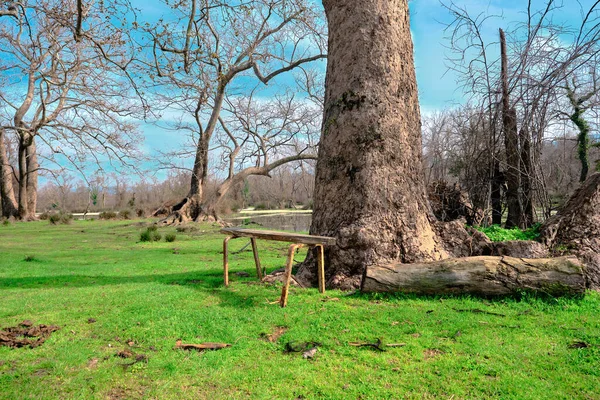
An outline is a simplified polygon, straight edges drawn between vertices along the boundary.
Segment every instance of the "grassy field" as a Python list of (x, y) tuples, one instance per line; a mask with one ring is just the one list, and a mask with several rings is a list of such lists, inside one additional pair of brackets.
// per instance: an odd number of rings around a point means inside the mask
[[(248, 250), (231, 257), (232, 285), (227, 289), (222, 286), (221, 237), (217, 228), (202, 224), (197, 232), (178, 233), (176, 242), (140, 243), (139, 233), (149, 221), (76, 221), (69, 225), (52, 226), (43, 221), (0, 226), (0, 328), (14, 326), (25, 320), (61, 327), (41, 346), (33, 349), (0, 347), (0, 399), (50, 398), (265, 399), (392, 399), (405, 398), (600, 399), (600, 295), (591, 292), (582, 299), (553, 299), (533, 298), (489, 300), (468, 297), (450, 298), (351, 295), (329, 290), (324, 297), (315, 290), (292, 289), (287, 309), (271, 303), (278, 299), (281, 288), (255, 284), (255, 277), (242, 278), (233, 274), (238, 271), (253, 273), (252, 253)], [(269, 271), (284, 265), (286, 246), (259, 241), (263, 263)], [(230, 348), (202, 353), (173, 349), (178, 338), (186, 343), (221, 342), (232, 344)], [(286, 342), (311, 341), (322, 343), (313, 360), (303, 359), (300, 353), (284, 353)], [(385, 343), (407, 344), (381, 352), (369, 347), (352, 347), (348, 342), (361, 341), (375, 342), (379, 338)], [(234, 252), (246, 244), (241, 238), (230, 243)], [(115, 355), (124, 349), (133, 354), (131, 359)], [(268, 335), (278, 331), (283, 334), (271, 343)], [(174, 228), (160, 228), (161, 234), (175, 232)]]

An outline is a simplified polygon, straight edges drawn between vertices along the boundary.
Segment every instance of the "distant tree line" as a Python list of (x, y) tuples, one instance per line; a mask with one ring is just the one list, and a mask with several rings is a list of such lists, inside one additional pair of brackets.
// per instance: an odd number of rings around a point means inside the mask
[[(90, 178), (86, 181), (72, 177), (65, 176), (59, 180), (52, 180), (38, 189), (38, 212), (62, 211), (76, 213), (112, 211), (117, 212), (128, 210), (130, 215), (149, 216), (162, 207), (171, 206), (187, 193), (190, 176), (189, 172), (174, 169), (165, 180), (145, 180), (131, 181), (116, 174)], [(311, 166), (307, 164), (301, 167), (289, 165), (276, 170), (270, 178), (262, 176), (250, 176), (239, 182), (228, 191), (228, 195), (219, 203), (218, 214), (225, 215), (249, 207), (261, 209), (298, 208), (311, 209), (312, 199), (314, 180)], [(221, 180), (209, 176), (206, 188), (208, 198), (215, 197)]]

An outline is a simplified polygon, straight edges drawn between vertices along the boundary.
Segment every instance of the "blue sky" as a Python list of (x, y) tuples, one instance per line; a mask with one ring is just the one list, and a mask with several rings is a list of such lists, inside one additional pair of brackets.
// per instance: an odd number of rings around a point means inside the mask
[[(456, 75), (447, 69), (446, 62), (447, 53), (444, 29), (446, 23), (450, 22), (451, 18), (449, 14), (441, 5), (439, 0), (410, 0), (411, 16), (411, 26), (415, 48), (415, 62), (419, 87), (421, 106), (424, 113), (447, 108), (465, 101), (465, 96), (461, 89), (457, 87)], [(466, 7), (473, 15), (481, 13), (501, 15), (485, 26), (484, 34), (489, 43), (497, 41), (497, 32), (500, 27), (507, 29), (517, 21), (524, 21), (527, 0), (454, 0), (455, 4)], [(581, 22), (582, 18), (577, 0), (557, 0), (564, 5), (557, 18), (563, 18), (568, 25), (578, 26)], [(135, 0), (134, 3), (143, 10), (141, 18), (158, 18), (162, 12), (161, 8), (155, 4), (140, 0)], [(145, 127), (150, 133), (147, 143), (149, 148), (154, 147), (153, 143), (161, 138), (156, 129)], [(532, 9), (536, 10), (545, 7), (546, 0), (533, 0)], [(595, 1), (589, 0), (578, 0), (583, 7), (588, 7)]]
[[(411, 26), (415, 48), (415, 60), (422, 113), (426, 114), (462, 103), (466, 98), (465, 94), (458, 88), (455, 74), (447, 70), (446, 64), (447, 50), (444, 46), (445, 42), (444, 24), (450, 22), (451, 17), (438, 0), (410, 0), (411, 16)], [(526, 0), (454, 0), (455, 4), (466, 7), (473, 16), (480, 13), (501, 15), (483, 28), (487, 43), (497, 41), (498, 27), (508, 29), (516, 22), (525, 18)], [(151, 124), (144, 124), (140, 127), (145, 136), (144, 148), (148, 154), (153, 154), (159, 149), (163, 151), (177, 148), (187, 142), (182, 133), (166, 130)], [(582, 18), (578, 1), (585, 7), (590, 5), (595, 1), (589, 0), (557, 0), (566, 5), (556, 17), (571, 25), (579, 26)], [(142, 10), (137, 17), (143, 21), (156, 21), (165, 12), (168, 16), (169, 9), (157, 1), (133, 0), (134, 5)], [(533, 9), (540, 9), (545, 5), (546, 0), (533, 0)], [(165, 176), (165, 172), (159, 172), (156, 176), (160, 179)]]
[[(465, 95), (456, 83), (457, 76), (446, 68), (446, 59), (449, 51), (444, 47), (447, 43), (444, 32), (445, 24), (450, 23), (452, 19), (448, 12), (441, 6), (439, 0), (410, 0), (411, 16), (411, 27), (415, 49), (415, 61), (422, 112), (426, 113), (447, 108), (465, 101)], [(493, 43), (498, 41), (498, 27), (508, 30), (518, 22), (526, 19), (527, 0), (454, 0), (455, 4), (466, 8), (473, 17), (481, 13), (500, 16), (491, 20), (484, 26), (483, 33), (487, 43)], [(553, 17), (555, 22), (578, 28), (582, 22), (581, 7), (588, 8), (596, 1), (586, 0), (577, 0), (559, 0), (555, 3), (564, 5)], [(539, 10), (545, 8), (546, 0), (532, 0), (532, 10)]]

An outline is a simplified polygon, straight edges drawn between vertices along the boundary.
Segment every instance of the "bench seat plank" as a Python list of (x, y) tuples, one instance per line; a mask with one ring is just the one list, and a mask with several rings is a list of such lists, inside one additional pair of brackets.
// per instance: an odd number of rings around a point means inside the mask
[(224, 228), (219, 232), (236, 237), (248, 237), (252, 238), (286, 242), (310, 245), (322, 244), (325, 245), (333, 245), (337, 239), (330, 237), (291, 233), (276, 231), (263, 230), (239, 228)]

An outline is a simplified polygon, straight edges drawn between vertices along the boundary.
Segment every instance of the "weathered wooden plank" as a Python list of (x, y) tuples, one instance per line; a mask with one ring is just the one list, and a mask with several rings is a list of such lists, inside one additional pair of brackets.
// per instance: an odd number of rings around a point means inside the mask
[(488, 296), (507, 295), (523, 290), (528, 290), (544, 292), (552, 295), (581, 294), (586, 290), (584, 267), (576, 257), (564, 257), (540, 259), (524, 259), (520, 258), (483, 256), (451, 259), (426, 263), (381, 265), (367, 267), (362, 282), (361, 289), (365, 292), (399, 292), (425, 294), (475, 294)]
[(247, 237), (252, 238), (286, 242), (310, 245), (322, 244), (325, 245), (330, 245), (334, 244), (336, 239), (331, 237), (317, 236), (302, 234), (290, 233), (278, 231), (261, 230), (240, 228), (224, 228), (219, 232), (235, 237)]

